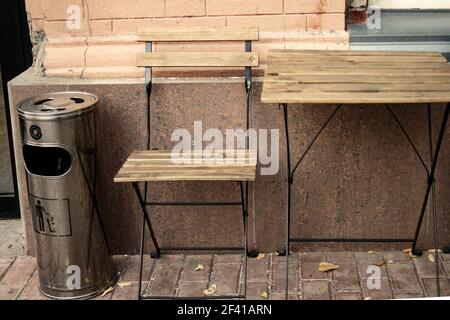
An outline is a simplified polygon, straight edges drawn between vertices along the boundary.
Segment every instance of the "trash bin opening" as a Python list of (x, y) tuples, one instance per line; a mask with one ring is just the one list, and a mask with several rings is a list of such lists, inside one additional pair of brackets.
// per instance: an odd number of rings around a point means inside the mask
[(47, 99), (45, 99), (34, 102), (34, 105), (37, 106), (44, 104), (44, 103), (52, 101), (54, 99), (49, 98)]
[(85, 102), (85, 100), (81, 98), (73, 97), (74, 98), (69, 98), (77, 104), (80, 104)]
[(70, 153), (62, 147), (40, 147), (28, 145), (24, 145), (23, 150), (24, 160), (27, 171), (32, 174), (40, 176), (55, 177), (66, 175), (70, 170), (72, 165), (72, 158)]

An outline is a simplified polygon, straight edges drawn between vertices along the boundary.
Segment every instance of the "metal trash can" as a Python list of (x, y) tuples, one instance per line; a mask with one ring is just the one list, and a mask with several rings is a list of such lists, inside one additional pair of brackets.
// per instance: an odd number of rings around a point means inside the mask
[(95, 195), (96, 182), (96, 151), (94, 110), (98, 100), (95, 95), (77, 92), (59, 92), (44, 95), (21, 102), (17, 108), (19, 116), (23, 145), (24, 162), (27, 174), (30, 209), (32, 215), (41, 292), (46, 296), (58, 299), (88, 299), (100, 294), (115, 283), (116, 278), (104, 225), (100, 216)]

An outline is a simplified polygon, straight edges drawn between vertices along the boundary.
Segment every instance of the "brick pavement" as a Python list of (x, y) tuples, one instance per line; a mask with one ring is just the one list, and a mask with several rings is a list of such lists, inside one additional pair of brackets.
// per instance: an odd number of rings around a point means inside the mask
[[(356, 252), (334, 253), (314, 253), (293, 254), (290, 259), (289, 299), (320, 300), (342, 300), (407, 298), (430, 297), (436, 295), (436, 288), (434, 276), (434, 265), (429, 259), (427, 253), (417, 258), (411, 258), (401, 252), (384, 252), (368, 253)], [(196, 296), (202, 295), (203, 290), (215, 284), (219, 295), (230, 295), (242, 293), (242, 255), (164, 255), (161, 259), (157, 260), (146, 257), (144, 263), (145, 268), (143, 289), (147, 295)], [(18, 299), (23, 300), (46, 299), (39, 292), (35, 258), (27, 257), (18, 257), (14, 259), (0, 259), (0, 300)], [(261, 300), (265, 292), (268, 299), (284, 299), (285, 271), (284, 259), (273, 254), (267, 254), (261, 259), (249, 259), (248, 270), (248, 299)], [(114, 262), (119, 274), (118, 284), (107, 295), (96, 298), (108, 300), (136, 299), (139, 262), (139, 256), (114, 256)], [(442, 295), (450, 296), (450, 255), (440, 255)], [(318, 271), (319, 262), (328, 262), (339, 265), (338, 269), (324, 273)], [(202, 270), (196, 270), (200, 264)]]

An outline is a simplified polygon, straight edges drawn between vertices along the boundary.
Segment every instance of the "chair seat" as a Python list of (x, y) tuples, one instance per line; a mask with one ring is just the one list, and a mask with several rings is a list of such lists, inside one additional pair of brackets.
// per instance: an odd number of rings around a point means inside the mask
[(176, 159), (172, 157), (172, 151), (159, 151), (137, 151), (132, 154), (121, 168), (114, 179), (115, 182), (140, 182), (163, 181), (254, 181), (256, 176), (257, 156), (257, 150), (220, 150), (213, 152), (210, 156), (206, 157), (199, 152), (194, 152), (188, 157), (183, 157), (183, 159)]

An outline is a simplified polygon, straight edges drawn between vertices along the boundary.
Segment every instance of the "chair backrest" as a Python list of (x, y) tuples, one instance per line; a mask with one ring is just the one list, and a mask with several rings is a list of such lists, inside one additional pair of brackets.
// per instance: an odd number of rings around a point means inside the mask
[[(251, 41), (259, 40), (259, 32), (257, 28), (240, 28), (218, 27), (186, 28), (163, 28), (145, 27), (138, 29), (137, 33), (139, 41), (144, 41), (151, 46), (146, 46), (146, 52), (137, 54), (137, 66), (142, 67), (244, 67), (248, 68), (259, 66), (259, 60), (258, 53), (251, 51)], [(246, 41), (245, 52), (150, 52), (152, 42), (205, 42), (207, 41)]]

